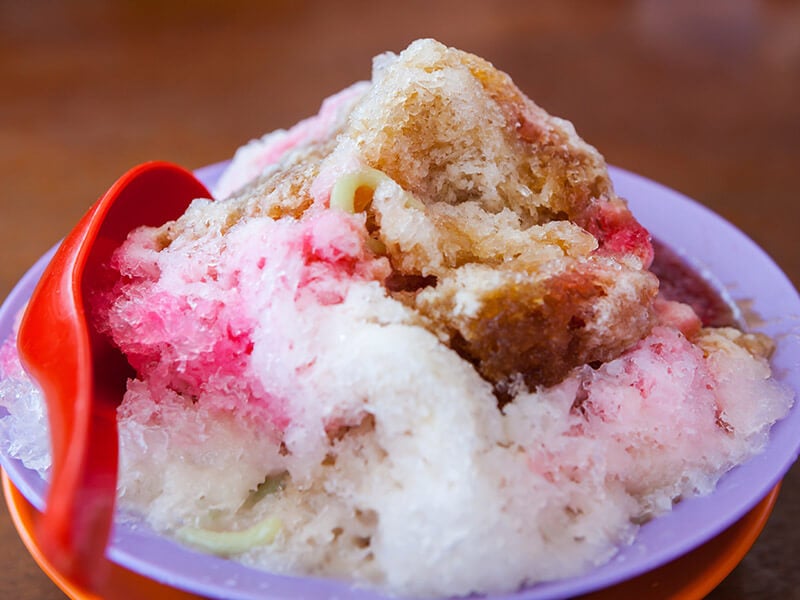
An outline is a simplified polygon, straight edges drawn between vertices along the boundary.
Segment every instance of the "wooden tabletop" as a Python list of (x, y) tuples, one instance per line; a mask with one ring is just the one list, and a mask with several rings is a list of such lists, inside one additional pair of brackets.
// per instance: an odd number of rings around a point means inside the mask
[[(113, 3), (0, 1), (0, 298), (4, 297), (29, 266), (72, 227), (91, 203), (126, 169), (148, 159), (165, 159), (193, 168), (225, 159), (245, 140), (315, 113), (322, 98), (356, 80), (369, 78), (371, 57), (385, 50), (400, 50), (417, 37), (431, 37), (483, 56), (511, 74), (520, 87), (548, 111), (568, 119), (609, 161), (675, 188), (715, 210), (745, 231), (777, 261), (797, 287), (800, 282), (800, 35), (800, 3), (794, 1), (716, 0), (572, 2), (376, 1), (305, 2), (300, 0), (245, 2), (201, 0), (192, 3), (122, 0)], [(788, 474), (775, 510), (762, 536), (742, 563), (710, 596), (715, 599), (800, 598), (800, 468)], [(5, 511), (0, 518), (0, 597), (24, 600), (65, 598), (28, 557)]]

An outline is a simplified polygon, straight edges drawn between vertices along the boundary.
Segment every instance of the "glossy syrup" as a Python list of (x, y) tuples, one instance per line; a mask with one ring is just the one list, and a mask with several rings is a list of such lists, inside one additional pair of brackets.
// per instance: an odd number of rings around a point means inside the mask
[(713, 285), (676, 252), (662, 242), (653, 240), (655, 254), (651, 270), (660, 280), (660, 293), (664, 298), (689, 304), (694, 310), (705, 327), (737, 326), (737, 321), (733, 308)]

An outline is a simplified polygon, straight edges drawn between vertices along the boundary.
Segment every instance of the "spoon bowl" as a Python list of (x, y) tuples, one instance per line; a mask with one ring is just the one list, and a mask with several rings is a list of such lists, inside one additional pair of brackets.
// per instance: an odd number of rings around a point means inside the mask
[(194, 198), (211, 198), (205, 186), (187, 170), (167, 162), (148, 162), (133, 168), (116, 181), (63, 240), (37, 286), (24, 313), (18, 335), (18, 351), (24, 367), (41, 388), (47, 407), (52, 453), (52, 465), (45, 507), (36, 528), (43, 552), (58, 569), (89, 589), (101, 589), (108, 570), (105, 551), (112, 525), (116, 491), (118, 444), (115, 414), (132, 371), (124, 356), (90, 323), (92, 299), (111, 286), (118, 275), (107, 267), (111, 254), (137, 226), (158, 226), (179, 217)]

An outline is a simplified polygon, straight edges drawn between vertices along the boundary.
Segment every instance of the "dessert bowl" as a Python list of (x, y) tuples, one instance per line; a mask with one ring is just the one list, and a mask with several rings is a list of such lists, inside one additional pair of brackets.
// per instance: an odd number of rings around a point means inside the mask
[[(634, 215), (651, 233), (689, 263), (733, 306), (740, 321), (747, 322), (748, 315), (757, 315), (759, 322), (751, 328), (766, 333), (777, 343), (771, 362), (775, 376), (798, 394), (800, 387), (800, 298), (790, 281), (761, 249), (737, 229), (712, 212), (680, 194), (634, 174), (612, 167), (609, 171), (619, 196), (627, 199)], [(723, 476), (713, 493), (679, 502), (672, 511), (643, 525), (632, 544), (621, 548), (611, 561), (580, 576), (540, 584), (509, 594), (491, 596), (497, 599), (540, 600), (570, 597), (602, 589), (660, 567), (704, 544), (737, 522), (767, 495), (797, 458), (800, 439), (795, 433), (800, 425), (800, 413), (795, 405), (788, 416), (774, 425), (765, 451)], [(325, 597), (378, 599), (386, 596), (331, 579), (277, 575), (245, 567), (239, 563), (195, 552), (159, 535), (134, 516), (118, 514), (107, 555), (115, 563), (167, 585), (212, 598), (232, 599)], [(32, 505), (42, 508), (47, 483), (35, 472), (9, 456), (8, 445), (15, 440), (2, 440), (2, 463), (14, 484)], [(16, 315), (28, 298), (51, 254), (44, 255), (23, 278), (0, 310), (0, 338), (5, 339), (11, 332)], [(212, 188), (225, 165), (216, 165), (197, 171), (198, 178)]]

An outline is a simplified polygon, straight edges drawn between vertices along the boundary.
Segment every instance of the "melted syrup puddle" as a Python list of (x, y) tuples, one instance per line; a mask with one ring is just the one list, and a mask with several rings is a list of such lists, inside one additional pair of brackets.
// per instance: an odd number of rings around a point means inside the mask
[(711, 327), (738, 326), (733, 308), (725, 301), (719, 291), (707, 280), (674, 251), (663, 243), (654, 239), (653, 244), (655, 255), (651, 270), (660, 280), (660, 293), (665, 299), (682, 302), (691, 306), (701, 320), (704, 326)]

